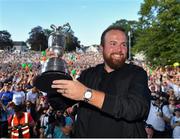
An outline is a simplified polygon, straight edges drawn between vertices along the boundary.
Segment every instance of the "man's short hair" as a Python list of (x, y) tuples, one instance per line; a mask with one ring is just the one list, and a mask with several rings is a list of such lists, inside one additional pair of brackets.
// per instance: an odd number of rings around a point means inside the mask
[(125, 29), (119, 26), (111, 26), (109, 27), (105, 30), (104, 31), (101, 36), (101, 40), (100, 45), (103, 46), (104, 46), (105, 41), (105, 37), (106, 33), (112, 30), (118, 30), (125, 33), (125, 34), (127, 37)]

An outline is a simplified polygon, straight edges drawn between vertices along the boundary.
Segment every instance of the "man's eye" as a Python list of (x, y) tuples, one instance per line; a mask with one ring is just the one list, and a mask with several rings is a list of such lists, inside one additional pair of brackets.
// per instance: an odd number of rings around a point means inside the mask
[(114, 46), (117, 44), (114, 42), (109, 43)]
[(125, 43), (123, 44), (122, 45), (122, 46), (127, 47), (127, 44)]

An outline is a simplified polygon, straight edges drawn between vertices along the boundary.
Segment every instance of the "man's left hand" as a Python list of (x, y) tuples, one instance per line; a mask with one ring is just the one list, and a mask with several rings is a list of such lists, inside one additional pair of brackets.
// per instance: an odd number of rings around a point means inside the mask
[(86, 91), (87, 87), (78, 81), (66, 80), (54, 80), (52, 86), (50, 87), (57, 89), (57, 92), (62, 94), (64, 97), (71, 98), (69, 99), (80, 101), (78, 100), (83, 100), (84, 92)]

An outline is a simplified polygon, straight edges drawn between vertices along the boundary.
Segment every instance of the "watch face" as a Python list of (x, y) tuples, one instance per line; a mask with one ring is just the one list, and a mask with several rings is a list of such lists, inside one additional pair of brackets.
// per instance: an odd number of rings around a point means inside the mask
[(90, 99), (92, 95), (92, 92), (91, 91), (87, 91), (85, 94), (85, 98), (88, 99)]

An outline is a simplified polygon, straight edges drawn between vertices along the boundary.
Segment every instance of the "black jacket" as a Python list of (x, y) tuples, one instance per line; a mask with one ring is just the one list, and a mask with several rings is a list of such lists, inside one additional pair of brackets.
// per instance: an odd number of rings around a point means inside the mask
[(81, 103), (77, 113), (77, 120), (75, 123), (75, 130), (74, 137), (134, 137), (147, 137), (144, 126), (144, 121), (149, 113), (150, 101), (150, 93), (148, 87), (148, 81), (146, 72), (141, 68), (137, 66), (128, 64), (124, 64), (124, 66), (108, 74), (104, 69), (104, 63), (97, 66), (83, 71), (79, 79), (78, 80), (87, 86), (87, 87), (105, 92), (105, 99), (101, 110), (93, 106), (83, 102)]

